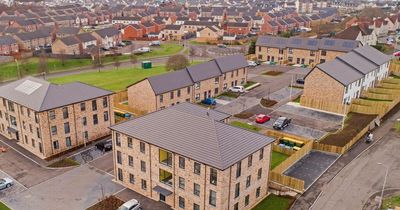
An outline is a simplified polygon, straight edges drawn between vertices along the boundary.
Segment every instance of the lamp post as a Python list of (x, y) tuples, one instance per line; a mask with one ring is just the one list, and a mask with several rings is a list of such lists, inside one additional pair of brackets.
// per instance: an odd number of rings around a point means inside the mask
[(386, 170), (383, 184), (382, 188), (381, 195), (379, 202), (378, 209), (379, 210), (381, 206), (383, 201), (384, 191), (388, 175), (389, 169), (389, 167), (382, 163), (378, 163), (376, 164), (384, 166)]

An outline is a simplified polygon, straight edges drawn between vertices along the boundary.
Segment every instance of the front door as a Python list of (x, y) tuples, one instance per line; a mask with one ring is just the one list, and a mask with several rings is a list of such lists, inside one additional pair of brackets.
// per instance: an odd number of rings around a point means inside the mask
[(207, 99), (207, 91), (205, 91), (204, 94), (204, 99)]
[(165, 202), (165, 196), (164, 195), (160, 193), (159, 196), (160, 194), (159, 198), (160, 196), (160, 201)]
[(16, 140), (19, 141), (19, 134), (18, 130), (15, 134), (16, 136)]
[(211, 90), (209, 90), (208, 92), (208, 96), (210, 99), (211, 95)]

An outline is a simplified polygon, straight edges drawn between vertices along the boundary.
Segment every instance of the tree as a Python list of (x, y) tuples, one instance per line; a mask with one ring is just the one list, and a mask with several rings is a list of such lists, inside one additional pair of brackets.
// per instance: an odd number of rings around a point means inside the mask
[(188, 66), (189, 64), (189, 62), (186, 56), (179, 54), (169, 57), (169, 59), (167, 60), (166, 67), (166, 68), (168, 71), (173, 70), (177, 70), (182, 69)]
[(63, 51), (62, 49), (59, 55), (59, 58), (62, 66), (66, 65), (65, 64), (66, 57), (64, 48)]
[(114, 63), (114, 65), (117, 69), (117, 71), (120, 65), (121, 65), (120, 60), (118, 53), (114, 48), (112, 51), (112, 59)]
[[(29, 64), (30, 66), (28, 58), (24, 57), (21, 57), (19, 61), (21, 63), (17, 64), (19, 65), (18, 69), (19, 73), (18, 71), (19, 74), (18, 74), (21, 78), (27, 75), (29, 75)], [(18, 61), (19, 60), (15, 61), (18, 62)]]
[(250, 43), (248, 51), (249, 54), (255, 54), (256, 48), (256, 41), (254, 40), (253, 39)]
[(132, 44), (130, 47), (131, 50), (130, 55), (130, 61), (133, 65), (135, 68), (135, 65), (138, 61), (138, 59), (136, 55), (135, 54), (135, 47), (133, 43)]
[(100, 50), (101, 50), (100, 47), (96, 46), (91, 49), (91, 53), (93, 62), (93, 66), (96, 68), (98, 68), (98, 72), (100, 72), (100, 68), (102, 67), (102, 62)]
[(42, 49), (39, 56), (38, 73), (43, 75), (44, 78), (45, 76), (48, 72), (48, 67), (47, 58), (46, 54), (43, 49)]
[(189, 56), (191, 60), (192, 64), (193, 62), (193, 57), (196, 56), (196, 48), (193, 46), (191, 46), (188, 48), (189, 52)]

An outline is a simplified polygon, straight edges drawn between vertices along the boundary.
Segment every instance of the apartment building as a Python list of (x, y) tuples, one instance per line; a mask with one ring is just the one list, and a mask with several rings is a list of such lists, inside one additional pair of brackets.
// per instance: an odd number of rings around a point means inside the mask
[(331, 61), (315, 66), (305, 78), (305, 82), (303, 95), (301, 97), (301, 104), (309, 107), (311, 103), (319, 107), (312, 107), (317, 108), (324, 109), (328, 111), (336, 111), (328, 108), (345, 104), (349, 104), (356, 98), (360, 97), (362, 92), (363, 91), (375, 86), (381, 80), (387, 77), (389, 73), (390, 56), (384, 54), (372, 47), (367, 45), (362, 47), (357, 48), (346, 54), (344, 54)]
[(28, 77), (0, 87), (0, 134), (9, 139), (16, 140), (19, 145), (40, 158), (45, 159), (78, 146), (105, 136), (110, 135), (109, 126), (113, 125), (114, 119), (112, 110), (113, 102), (111, 96), (112, 92), (101, 89), (77, 82), (61, 85), (55, 85), (43, 80), (32, 77)]
[(198, 103), (207, 98), (216, 96), (227, 90), (232, 86), (243, 85), (247, 82), (247, 61), (243, 55), (232, 55), (224, 57), (217, 58), (207, 62), (176, 71), (161, 75), (150, 77), (140, 81), (132, 85), (127, 88), (128, 94), (128, 105), (132, 108), (145, 112), (152, 112), (158, 110), (184, 102)]
[(273, 62), (280, 64), (298, 64), (311, 66), (333, 60), (338, 56), (348, 52), (359, 46), (359, 42), (353, 40), (333, 39), (329, 38), (317, 39), (293, 37), (294, 38), (288, 38), (269, 36), (259, 36), (256, 43), (256, 55), (259, 60)]
[(114, 173), (116, 181), (126, 187), (154, 200), (166, 203), (173, 209), (201, 210), (244, 210), (251, 209), (267, 195), (270, 158), (272, 138), (226, 124), (222, 122), (228, 115), (203, 108), (193, 104), (183, 103), (178, 105), (143, 116), (111, 127), (113, 138)]

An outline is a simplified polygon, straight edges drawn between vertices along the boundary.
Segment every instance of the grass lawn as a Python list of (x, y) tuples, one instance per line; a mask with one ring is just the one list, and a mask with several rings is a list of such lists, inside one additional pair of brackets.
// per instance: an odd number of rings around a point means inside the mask
[(253, 81), (247, 81), (247, 82), (244, 86), (244, 88), (250, 87), (251, 86), (257, 83)]
[(228, 97), (231, 98), (236, 98), (240, 96), (240, 93), (236, 93), (231, 91), (227, 91), (222, 93), (216, 98), (218, 98), (222, 96)]
[(272, 151), (272, 158), (270, 163), (270, 167), (271, 171), (273, 169), (289, 157), (288, 155), (278, 152)]
[(298, 103), (300, 103), (300, 100), (301, 96), (298, 96), (297, 98), (293, 100), (293, 102)]
[(393, 196), (385, 199), (384, 198), (383, 203), (381, 207), (382, 210), (390, 209), (394, 209), (396, 207), (400, 207), (400, 195), (396, 195), (398, 196)]
[(294, 200), (294, 198), (289, 197), (285, 197), (279, 196), (272, 194), (271, 194), (262, 201), (255, 207), (251, 210), (285, 210), (289, 209), (290, 206)]
[(272, 76), (277, 76), (283, 73), (284, 72), (276, 71), (269, 71), (262, 73), (263, 75)]
[(63, 159), (59, 161), (53, 163), (48, 166), (49, 167), (56, 168), (69, 167), (73, 166), (77, 166), (80, 164), (74, 160), (69, 158), (64, 158), (66, 159)]
[(233, 126), (239, 127), (250, 131), (254, 131), (257, 132), (261, 130), (261, 128), (253, 125), (249, 125), (249, 124), (237, 121), (232, 121), (234, 122), (229, 123)]
[(0, 203), (0, 210), (11, 210), (11, 209), (1, 202)]
[(400, 133), (400, 122), (396, 122), (394, 125), (395, 130), (399, 133)]

